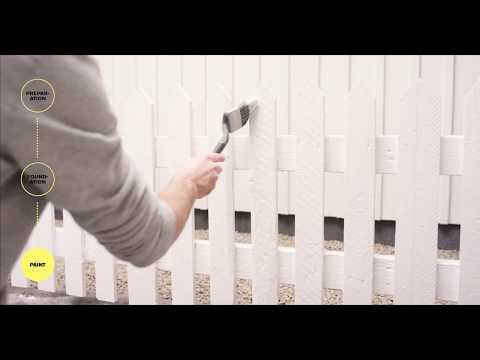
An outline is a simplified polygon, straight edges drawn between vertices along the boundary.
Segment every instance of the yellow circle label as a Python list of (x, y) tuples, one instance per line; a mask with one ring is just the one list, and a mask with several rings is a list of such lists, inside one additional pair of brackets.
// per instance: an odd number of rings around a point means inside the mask
[(22, 258), (21, 263), (22, 270), (26, 278), (36, 282), (47, 280), (53, 274), (55, 266), (54, 258), (50, 252), (46, 249), (42, 248), (32, 248), (25, 253)]

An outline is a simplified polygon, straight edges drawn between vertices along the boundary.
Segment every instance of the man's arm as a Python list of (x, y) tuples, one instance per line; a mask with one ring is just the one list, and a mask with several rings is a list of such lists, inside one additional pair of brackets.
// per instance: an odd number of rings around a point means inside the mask
[[(153, 263), (165, 253), (177, 237), (185, 222), (196, 197), (203, 196), (213, 189), (220, 166), (211, 159), (196, 160), (184, 171), (175, 176), (160, 197), (148, 187), (135, 167), (134, 162), (123, 151), (121, 138), (117, 131), (117, 122), (104, 90), (98, 65), (92, 58), (83, 56), (6, 56), (6, 83), (16, 95), (23, 83), (29, 79), (39, 77), (47, 79), (53, 84), (56, 94), (55, 102), (51, 109), (39, 116), (40, 160), (50, 165), (55, 172), (56, 180), (54, 189), (47, 195), (47, 199), (56, 205), (69, 211), (80, 226), (93, 235), (112, 254), (137, 266), (147, 266)], [(14, 158), (20, 170), (32, 161), (31, 138), (32, 122), (35, 116), (22, 107), (15, 95), (8, 104), (11, 135), (6, 141), (7, 150)]]

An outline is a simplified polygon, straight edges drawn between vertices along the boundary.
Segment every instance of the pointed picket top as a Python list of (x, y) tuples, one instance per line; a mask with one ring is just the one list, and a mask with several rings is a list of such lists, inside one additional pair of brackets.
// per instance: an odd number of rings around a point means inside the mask
[(404, 94), (401, 98), (402, 108), (415, 105), (417, 108), (421, 105), (422, 108), (432, 107), (437, 108), (439, 112), (441, 108), (441, 97), (439, 91), (431, 83), (419, 78), (414, 80), (412, 84)]
[[(213, 149), (216, 143), (220, 138), (223, 132), (222, 129), (222, 116), (225, 111), (229, 110), (232, 106), (232, 97), (221, 83), (217, 83), (213, 96), (208, 98), (207, 109), (207, 132), (209, 139), (208, 143), (209, 145), (209, 149)], [(233, 141), (231, 138), (228, 146), (233, 147)]]
[[(376, 99), (373, 95), (370, 89), (367, 88), (363, 82), (359, 82), (353, 87), (349, 91), (347, 97), (347, 105), (348, 109), (347, 114), (349, 120), (354, 121), (356, 117), (355, 111), (360, 111), (364, 115), (368, 115), (368, 117), (363, 117), (364, 120), (370, 121), (372, 116), (374, 121), (373, 128), (374, 134), (376, 134)], [(352, 124), (347, 121), (347, 130)]]
[[(252, 143), (253, 137), (266, 137), (265, 139), (268, 143), (273, 142), (273, 145), (265, 143), (264, 146), (273, 146), (272, 149), (274, 149), (276, 144), (276, 133), (272, 134), (272, 129), (276, 130), (276, 99), (274, 98), (273, 91), (267, 86), (261, 83), (253, 92), (252, 97), (258, 101), (258, 105), (256, 110), (249, 120), (250, 126), (250, 140)], [(250, 164), (254, 165), (256, 161), (270, 160), (266, 156), (261, 156), (256, 159), (251, 159)], [(277, 164), (275, 163), (275, 170), (276, 171)], [(265, 118), (268, 120), (260, 121)], [(251, 155), (255, 154), (252, 150)], [(265, 155), (261, 153), (258, 155)], [(261, 143), (257, 144), (261, 146)]]
[(170, 159), (171, 168), (176, 169), (183, 165), (186, 159), (190, 158), (192, 154), (192, 100), (180, 84), (178, 84), (173, 88), (173, 92), (171, 104), (168, 110), (167, 121), (170, 149), (175, 149), (175, 153), (172, 152)]

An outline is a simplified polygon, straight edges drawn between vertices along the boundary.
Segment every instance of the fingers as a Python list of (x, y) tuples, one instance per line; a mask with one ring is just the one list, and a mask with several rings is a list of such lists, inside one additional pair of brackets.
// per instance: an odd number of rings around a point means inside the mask
[(210, 173), (214, 173), (219, 174), (222, 172), (222, 168), (218, 163), (210, 161), (207, 161), (207, 162), (203, 167), (198, 173), (198, 176), (204, 176)]
[(207, 155), (207, 159), (212, 161), (215, 162), (223, 162), (225, 159), (224, 155), (216, 153), (210, 153), (208, 154)]

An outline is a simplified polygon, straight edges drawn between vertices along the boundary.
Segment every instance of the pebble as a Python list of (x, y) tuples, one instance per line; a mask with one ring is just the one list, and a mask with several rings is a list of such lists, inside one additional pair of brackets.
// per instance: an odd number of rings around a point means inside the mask
[[(171, 275), (170, 271), (157, 270), (156, 277), (157, 304), (171, 304), (172, 295), (171, 288)], [(203, 305), (210, 304), (210, 277), (205, 274), (194, 274), (195, 304)], [(84, 262), (84, 270), (86, 285), (86, 297), (76, 303), (103, 303), (95, 300), (95, 262)], [(127, 265), (116, 264), (116, 287), (118, 299), (118, 304), (128, 303), (128, 286)], [(59, 300), (59, 297), (72, 298), (65, 295), (65, 270), (63, 258), (56, 258), (56, 285), (58, 290), (56, 294), (45, 293), (40, 298), (51, 297), (56, 297), (56, 303), (65, 303), (65, 299)], [(252, 304), (252, 281), (248, 279), (236, 279), (235, 290), (236, 288), (235, 303), (241, 305)], [(291, 305), (295, 303), (295, 286), (291, 284), (279, 284), (279, 298), (278, 303), (282, 305)], [(323, 296), (323, 304), (332, 305), (341, 305), (343, 296), (342, 290), (334, 289), (324, 289)], [(34, 301), (27, 297), (33, 292), (38, 292), (36, 283), (30, 282), (29, 289), (23, 289), (16, 294), (23, 297), (13, 301), (19, 303), (30, 303)], [(375, 294), (372, 303), (378, 305), (392, 305), (394, 296)], [(343, 251), (343, 241), (329, 240), (324, 242), (326, 250), (335, 251)], [(375, 244), (375, 254), (394, 255), (394, 247), (380, 244)], [(279, 246), (294, 247), (294, 237), (280, 234), (278, 238)], [(438, 250), (438, 258), (449, 259), (458, 259), (458, 251), (450, 250)], [(251, 243), (251, 233), (236, 233), (236, 242), (243, 243)], [(208, 230), (196, 230), (195, 239), (208, 240)], [(436, 304), (446, 305), (447, 304), (457, 304), (451, 301), (437, 300)]]

